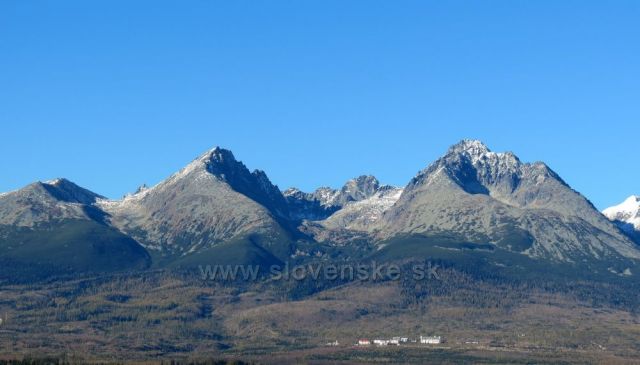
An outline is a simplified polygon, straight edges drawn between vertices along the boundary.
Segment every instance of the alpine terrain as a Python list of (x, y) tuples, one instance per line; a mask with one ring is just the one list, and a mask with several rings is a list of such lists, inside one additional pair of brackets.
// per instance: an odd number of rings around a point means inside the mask
[[(294, 187), (281, 191), (262, 170), (251, 171), (230, 152), (216, 146), (152, 187), (144, 186), (118, 200), (109, 199), (64, 179), (40, 182), (0, 195), (0, 363), (8, 353), (11, 359), (38, 353), (71, 363), (112, 362), (133, 358), (142, 363), (169, 361), (204, 363), (244, 360), (261, 363), (372, 363), (630, 363), (640, 354), (640, 234), (640, 198), (633, 196), (602, 213), (543, 162), (524, 163), (513, 152), (494, 152), (478, 140), (462, 140), (400, 187), (385, 185), (372, 175), (359, 175), (337, 188), (322, 186), (308, 193)], [(396, 276), (375, 274), (385, 269), (395, 269)], [(387, 338), (398, 346), (383, 346)], [(377, 338), (376, 346), (366, 344)]]
[[(523, 163), (511, 152), (495, 153), (478, 140), (463, 140), (415, 176), (402, 188), (380, 184), (374, 176), (363, 175), (348, 181), (339, 189), (322, 187), (308, 194), (293, 187), (281, 192), (261, 170), (251, 171), (229, 151), (218, 147), (208, 151), (165, 180), (152, 187), (143, 187), (119, 200), (110, 200), (63, 179), (34, 183), (20, 190), (0, 195), (0, 222), (2, 230), (3, 259), (23, 261), (26, 252), (38, 263), (49, 265), (40, 256), (55, 247), (38, 241), (46, 231), (61, 239), (88, 240), (83, 250), (110, 253), (102, 258), (115, 261), (114, 270), (138, 268), (190, 265), (210, 262), (271, 264), (284, 262), (292, 255), (306, 252), (333, 255), (338, 247), (350, 248), (353, 242), (368, 243), (348, 255), (386, 257), (432, 255), (439, 250), (477, 251), (475, 258), (492, 251), (492, 260), (503, 265), (517, 256), (528, 262), (546, 262), (586, 268), (597, 274), (601, 269), (608, 273), (634, 273), (640, 254), (638, 247), (631, 239), (638, 226), (638, 197), (631, 197), (622, 204), (605, 210), (605, 216), (542, 162)], [(77, 261), (83, 256), (61, 254), (58, 260), (69, 260), (68, 269), (90, 269)], [(99, 235), (101, 244), (87, 239)]]
[(634, 240), (640, 244), (640, 196), (632, 195), (619, 205), (613, 206), (608, 208), (603, 211), (603, 214), (617, 225)]
[(58, 179), (51, 181), (33, 183), (19, 190), (0, 195), (0, 261), (3, 265), (0, 271), (0, 280), (32, 280), (38, 277), (47, 277), (53, 275), (74, 274), (80, 272), (107, 272), (123, 270), (138, 270), (147, 268), (150, 264), (150, 257), (146, 250), (133, 239), (106, 223), (107, 214), (95, 206), (96, 201), (104, 198), (63, 179)]
[(465, 140), (449, 148), (447, 153), (413, 178), (405, 188), (399, 199), (385, 214), (375, 229), (378, 237), (387, 238), (403, 234), (418, 234), (429, 237), (445, 237), (463, 242), (482, 244), (487, 243), (498, 249), (555, 262), (577, 263), (587, 261), (614, 261), (621, 260), (632, 265), (640, 256), (637, 248), (615, 225), (610, 222), (584, 197), (575, 191), (543, 162), (523, 163), (512, 153), (494, 153), (479, 141)]

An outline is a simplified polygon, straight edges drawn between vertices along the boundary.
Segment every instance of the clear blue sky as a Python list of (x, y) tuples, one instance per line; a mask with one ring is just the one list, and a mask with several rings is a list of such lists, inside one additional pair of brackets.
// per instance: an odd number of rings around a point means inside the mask
[(0, 191), (14, 190), (33, 181), (64, 177), (114, 199), (144, 183), (157, 183), (215, 144), (230, 149), (251, 168), (262, 168), (280, 188), (296, 186), (308, 191), (319, 185), (338, 186), (357, 174), (375, 174), (381, 181), (400, 186), (461, 138), (479, 138), (495, 151), (512, 150), (525, 161), (543, 160), (600, 208), (617, 203), (632, 193), (640, 194), (640, 2), (634, 1), (175, 1), (1, 1), (0, 6)]

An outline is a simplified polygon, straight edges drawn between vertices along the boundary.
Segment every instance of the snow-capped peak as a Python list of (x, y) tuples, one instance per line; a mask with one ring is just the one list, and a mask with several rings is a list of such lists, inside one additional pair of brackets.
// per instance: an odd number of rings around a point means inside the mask
[(640, 196), (632, 195), (622, 202), (621, 204), (607, 208), (603, 212), (604, 215), (611, 220), (626, 223), (632, 225), (634, 229), (640, 231)]

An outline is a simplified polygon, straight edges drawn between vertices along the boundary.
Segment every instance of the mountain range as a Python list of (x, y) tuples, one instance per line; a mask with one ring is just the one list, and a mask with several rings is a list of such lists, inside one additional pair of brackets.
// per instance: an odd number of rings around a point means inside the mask
[(0, 263), (11, 269), (0, 272), (0, 279), (10, 280), (21, 274), (25, 277), (144, 269), (152, 267), (180, 267), (203, 263), (236, 263), (273, 264), (303, 256), (325, 259), (359, 259), (445, 258), (454, 261), (462, 257), (474, 260), (473, 265), (488, 265), (494, 268), (508, 267), (531, 271), (544, 265), (618, 277), (634, 277), (639, 263), (640, 197), (631, 197), (622, 204), (600, 213), (589, 200), (574, 190), (543, 162), (524, 163), (512, 152), (495, 153), (478, 140), (464, 140), (449, 148), (445, 154), (416, 175), (403, 187), (383, 185), (373, 176), (362, 175), (348, 181), (339, 189), (321, 187), (311, 193), (292, 188), (282, 191), (260, 170), (251, 171), (229, 151), (218, 147), (208, 151), (165, 180), (152, 187), (143, 187), (119, 200), (110, 200), (64, 179), (34, 183), (16, 191), (0, 194)]

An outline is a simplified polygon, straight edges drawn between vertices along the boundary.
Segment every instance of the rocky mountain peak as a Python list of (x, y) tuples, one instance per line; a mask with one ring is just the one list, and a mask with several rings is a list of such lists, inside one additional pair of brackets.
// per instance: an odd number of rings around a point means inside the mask
[(237, 162), (232, 152), (229, 150), (217, 146), (211, 150), (207, 153), (210, 161), (216, 163), (232, 163)]
[(345, 201), (358, 201), (367, 198), (372, 195), (376, 193), (380, 187), (380, 183), (374, 176), (370, 175), (362, 175), (358, 177), (350, 180), (341, 188), (340, 193)]
[(232, 152), (229, 150), (218, 147), (216, 147), (204, 154), (200, 160), (203, 161), (209, 172), (217, 175), (220, 174), (230, 173), (237, 170), (242, 170), (247, 168), (242, 163), (236, 160)]
[[(430, 182), (442, 174), (465, 191), (472, 194), (484, 194), (504, 198), (514, 193), (521, 186), (523, 179), (532, 184), (541, 186), (545, 182), (554, 181), (561, 185), (568, 186), (555, 172), (542, 162), (524, 163), (512, 152), (493, 152), (482, 142), (475, 140), (463, 140), (448, 149), (447, 153), (423, 170), (410, 182), (409, 186), (418, 185), (423, 185)], [(508, 198), (508, 203), (517, 205), (523, 202), (515, 202)], [(533, 197), (530, 195), (517, 200), (529, 200)]]
[(603, 211), (603, 213), (606, 217), (615, 222), (626, 232), (637, 231), (640, 236), (640, 196), (632, 195), (619, 204), (608, 208)]
[(284, 197), (277, 186), (271, 183), (265, 172), (261, 170), (250, 171), (241, 161), (237, 160), (230, 150), (218, 147), (209, 150), (163, 182), (149, 189), (145, 189), (141, 191), (145, 197), (152, 196), (155, 190), (160, 188), (165, 189), (169, 186), (174, 190), (181, 191), (185, 190), (188, 184), (209, 184), (209, 178), (214, 177), (217, 181), (222, 182), (238, 193), (242, 194), (266, 208), (276, 216), (283, 217), (288, 217), (287, 206)]
[[(221, 243), (256, 234), (270, 247), (277, 247), (279, 257), (289, 257), (292, 240), (300, 234), (323, 241), (342, 243), (355, 239), (370, 239), (374, 242), (410, 235), (449, 237), (460, 242), (485, 245), (535, 258), (546, 258), (563, 262), (576, 262), (583, 259), (640, 258), (640, 252), (629, 238), (594, 208), (591, 203), (561, 180), (559, 176), (543, 163), (523, 163), (511, 152), (494, 152), (478, 140), (464, 140), (449, 148), (445, 154), (416, 176), (405, 189), (383, 185), (372, 175), (362, 175), (349, 180), (339, 188), (322, 187), (309, 194), (293, 187), (281, 193), (262, 170), (251, 171), (228, 150), (218, 147), (204, 153), (178, 172), (151, 188), (142, 187), (138, 192), (119, 201), (109, 201), (65, 179), (37, 182), (17, 191), (0, 195), (0, 224), (27, 227), (70, 220), (88, 221), (115, 228), (139, 241), (147, 247), (176, 257), (209, 250)], [(624, 222), (624, 227), (640, 227), (640, 196), (631, 196), (606, 215), (616, 223)]]
[(278, 216), (286, 217), (288, 215), (286, 202), (282, 194), (277, 186), (271, 183), (265, 172), (261, 170), (254, 170), (252, 173), (242, 162), (237, 160), (231, 151), (220, 147), (216, 147), (204, 155), (203, 161), (207, 172), (211, 173), (229, 184), (235, 190), (243, 194), (266, 207)]
[[(576, 251), (595, 256), (607, 254), (638, 257), (640, 253), (631, 246), (631, 242), (598, 212), (588, 200), (568, 186), (559, 176), (543, 163), (522, 163), (512, 152), (494, 153), (479, 141), (464, 140), (450, 148), (447, 153), (418, 174), (405, 189), (397, 203), (385, 213), (381, 222), (382, 229), (388, 236), (401, 232), (428, 232), (441, 231), (454, 232), (465, 238), (500, 243), (503, 231), (518, 232), (521, 238), (522, 252), (535, 257), (551, 257), (562, 262)], [(605, 232), (599, 235), (595, 234), (587, 240), (584, 232)], [(562, 242), (557, 241), (559, 236), (564, 237)]]
[(491, 152), (485, 144), (479, 140), (469, 139), (464, 139), (450, 147), (446, 154), (462, 154), (474, 156), (479, 156)]
[(41, 182), (43, 188), (52, 196), (58, 200), (70, 203), (77, 203), (89, 205), (94, 203), (98, 199), (104, 199), (104, 197), (81, 187), (70, 181), (64, 178), (58, 178), (42, 183)]
[(459, 164), (463, 160), (477, 167), (488, 166), (498, 166), (502, 168), (516, 169), (522, 164), (517, 156), (511, 152), (505, 152), (499, 153), (493, 152), (482, 142), (478, 140), (471, 140), (465, 139), (450, 147), (447, 152), (440, 160), (452, 164)]
[(310, 193), (303, 192), (296, 188), (289, 188), (283, 192), (293, 216), (298, 219), (321, 220), (326, 218), (338, 210), (351, 203), (364, 200), (382, 191), (387, 191), (393, 187), (385, 185), (381, 186), (377, 178), (371, 175), (362, 175), (349, 180), (339, 189), (333, 189), (329, 187), (321, 187)]
[(237, 160), (231, 151), (220, 147), (216, 147), (203, 154), (199, 159), (195, 160), (204, 164), (206, 171), (224, 180), (232, 181), (238, 178), (250, 178), (251, 173), (243, 163)]
[(103, 217), (92, 206), (97, 200), (105, 198), (79, 186), (66, 179), (60, 178), (44, 182), (36, 182), (28, 185), (23, 188), (0, 196), (0, 224), (8, 224), (18, 226), (31, 226), (43, 222), (59, 221), (65, 219), (99, 220)]

